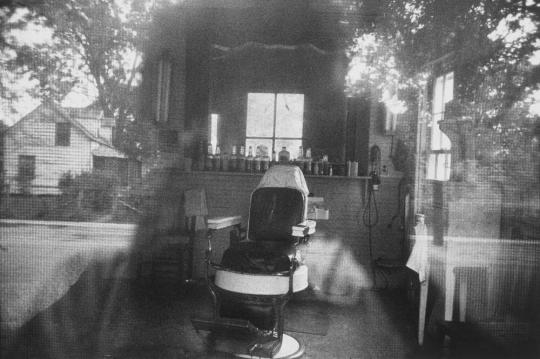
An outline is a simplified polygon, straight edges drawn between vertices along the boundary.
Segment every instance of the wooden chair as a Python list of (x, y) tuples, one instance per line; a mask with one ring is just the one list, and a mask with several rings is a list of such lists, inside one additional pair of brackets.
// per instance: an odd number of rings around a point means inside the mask
[(194, 245), (198, 232), (206, 233), (208, 224), (208, 211), (205, 190), (200, 188), (185, 190), (181, 200), (181, 205), (173, 203), (175, 199), (162, 199), (170, 203), (159, 203), (159, 209), (154, 213), (149, 214), (149, 220), (140, 225), (152, 228), (139, 228), (143, 235), (149, 237), (143, 239), (146, 243), (143, 249), (143, 256), (139, 268), (139, 275), (154, 282), (171, 282), (180, 283), (193, 280), (193, 253)]

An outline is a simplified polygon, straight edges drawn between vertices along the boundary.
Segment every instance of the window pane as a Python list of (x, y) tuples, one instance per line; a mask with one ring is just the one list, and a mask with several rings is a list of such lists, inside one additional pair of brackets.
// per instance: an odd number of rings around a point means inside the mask
[(426, 178), (429, 179), (436, 179), (435, 175), (436, 159), (436, 154), (430, 154), (428, 158), (427, 171)]
[(218, 127), (219, 115), (217, 114), (211, 114), (210, 121), (210, 137), (209, 142), (212, 146), (212, 152), (215, 153), (216, 146), (220, 145), (218, 142)]
[(449, 180), (450, 176), (451, 156), (449, 153), (437, 153), (435, 154), (430, 154), (428, 159), (427, 170), (426, 178), (434, 180), (445, 181)]
[(443, 159), (444, 165), (444, 172), (443, 172), (441, 180), (447, 181), (450, 177), (451, 158), (451, 154), (449, 153), (444, 153), (446, 154), (441, 154), (444, 160)]
[(293, 137), (302, 138), (303, 122), (304, 95), (302, 94), (277, 94), (276, 119), (276, 137)]
[(272, 140), (270, 139), (259, 139), (247, 138), (246, 141), (246, 155), (247, 157), (248, 153), (249, 146), (252, 146), (253, 152), (253, 156), (257, 155), (256, 154), (256, 150), (258, 146), (266, 146), (268, 152), (267, 156), (271, 156), (272, 152)]
[(437, 162), (435, 171), (436, 171), (435, 179), (440, 180), (445, 180), (445, 176), (446, 168), (445, 162), (446, 156), (443, 154), (437, 154)]
[(431, 130), (431, 150), (440, 150), (441, 148), (441, 139), (442, 131), (441, 131), (438, 123), (442, 118), (442, 114), (437, 114), (433, 116), (433, 124)]
[(454, 75), (453, 72), (449, 72), (451, 73), (446, 74), (445, 78), (444, 87), (444, 102), (445, 104), (453, 100)]
[(273, 137), (273, 125), (274, 99), (275, 95), (271, 93), (248, 93), (246, 137)]
[(451, 142), (447, 135), (444, 132), (440, 131), (441, 134), (440, 149), (445, 150), (449, 150), (451, 147)]
[(443, 110), (443, 96), (444, 80), (444, 76), (441, 76), (436, 79), (434, 86), (433, 95), (433, 113), (436, 114), (441, 113)]
[(19, 158), (19, 166), (18, 170), (19, 174), (19, 177), (27, 179), (33, 179), (35, 176), (35, 156), (20, 155)]
[(70, 130), (71, 124), (67, 122), (63, 122), (65, 123), (56, 123), (55, 145), (58, 146), (69, 146), (70, 144)]

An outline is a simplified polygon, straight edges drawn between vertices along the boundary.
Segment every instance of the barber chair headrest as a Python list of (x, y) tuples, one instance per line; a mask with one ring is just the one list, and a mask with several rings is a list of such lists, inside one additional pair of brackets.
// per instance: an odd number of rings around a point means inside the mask
[(303, 193), (306, 198), (310, 194), (303, 174), (299, 167), (288, 165), (277, 165), (270, 168), (264, 175), (256, 189), (268, 187), (277, 188), (275, 187), (284, 188), (288, 188), (295, 189)]
[(309, 192), (303, 174), (299, 168), (295, 166), (278, 165), (271, 168), (266, 172), (258, 186), (252, 194), (248, 227), (248, 238), (253, 241), (262, 241), (286, 243), (290, 243), (296, 240), (292, 235), (292, 227), (297, 224), (307, 219), (307, 196)]

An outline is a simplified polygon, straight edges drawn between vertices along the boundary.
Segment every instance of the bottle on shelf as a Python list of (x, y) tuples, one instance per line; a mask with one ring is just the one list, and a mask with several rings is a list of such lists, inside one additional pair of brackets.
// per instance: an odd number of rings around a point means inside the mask
[(226, 152), (224, 152), (221, 157), (221, 170), (224, 171), (229, 171), (230, 169), (230, 157), (228, 153)]
[(307, 148), (305, 153), (304, 164), (303, 162), (304, 167), (304, 171), (306, 174), (310, 174), (312, 173), (311, 169), (312, 165), (311, 150), (311, 148)]
[(197, 150), (197, 155), (196, 164), (194, 161), (194, 170), (198, 170), (200, 171), (204, 170), (205, 164), (205, 156), (206, 158), (204, 142), (202, 139), (199, 142)]
[(208, 143), (207, 148), (205, 159), (205, 164), (204, 169), (207, 170), (212, 170), (213, 162), (213, 148), (211, 143)]
[(299, 146), (297, 157), (295, 161), (295, 165), (296, 165), (301, 169), (303, 169), (304, 156), (303, 147), (301, 146)]
[(257, 146), (254, 158), (253, 159), (253, 172), (261, 172), (261, 151), (260, 146)]
[(237, 149), (236, 145), (233, 145), (232, 148), (231, 155), (229, 159), (228, 168), (231, 171), (235, 171), (237, 166)]
[(328, 157), (327, 155), (323, 155), (322, 162), (322, 166), (320, 166), (319, 170), (321, 175), (329, 175), (329, 166)]
[(245, 149), (244, 145), (241, 145), (240, 148), (240, 152), (237, 158), (237, 165), (236, 167), (238, 172), (244, 172), (246, 168)]
[(312, 174), (317, 175), (319, 175), (319, 162), (317, 161), (313, 161)]
[(286, 146), (283, 146), (281, 151), (279, 153), (279, 163), (282, 164), (288, 164), (290, 159), (290, 153), (287, 151)]
[(246, 171), (248, 172), (252, 172), (253, 170), (253, 151), (252, 146), (249, 146), (248, 153), (248, 155), (246, 159)]
[(275, 151), (272, 151), (272, 156), (270, 165), (272, 166), (277, 164), (277, 155)]
[(266, 155), (265, 154), (262, 158), (261, 163), (261, 170), (262, 172), (266, 172), (269, 169), (270, 165), (270, 158)]
[(214, 171), (220, 171), (221, 167), (221, 150), (219, 145), (216, 145), (216, 148), (215, 153), (213, 159), (213, 166), (212, 166)]

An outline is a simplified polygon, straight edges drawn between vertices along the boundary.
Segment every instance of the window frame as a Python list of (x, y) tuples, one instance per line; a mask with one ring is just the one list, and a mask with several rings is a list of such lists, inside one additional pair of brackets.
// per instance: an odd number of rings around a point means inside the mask
[(156, 122), (167, 122), (169, 117), (169, 104), (172, 75), (172, 61), (170, 55), (166, 51), (158, 58), (157, 69), (157, 89), (155, 114), (156, 118)]
[(59, 122), (55, 123), (55, 146), (69, 147), (71, 144), (71, 127), (72, 127), (70, 122)]
[[(447, 135), (440, 129), (439, 122), (445, 120), (446, 105), (454, 99), (455, 76), (454, 71), (446, 71), (435, 76), (431, 85), (432, 89), (430, 98), (431, 104), (430, 136), (429, 147), (427, 158), (426, 178), (430, 180), (447, 181), (450, 179), (451, 163), (451, 142)], [(449, 81), (451, 81), (451, 93), (448, 94)], [(445, 163), (440, 167), (441, 161)]]
[[(272, 140), (272, 145), (270, 151), (270, 153), (274, 152), (278, 153), (280, 149), (276, 148), (276, 140), (299, 140), (302, 146), (303, 145), (304, 135), (303, 137), (304, 124), (305, 102), (305, 94), (300, 92), (288, 92), (266, 91), (255, 91), (251, 92), (248, 92), (246, 96), (246, 107), (249, 108), (249, 94), (273, 94), (273, 107), (272, 136), (247, 136), (248, 118), (248, 113), (246, 108), (246, 127), (245, 125), (246, 133), (245, 140), (244, 142), (247, 148), (247, 143), (249, 139), (258, 140)], [(302, 95), (303, 102), (302, 109), (302, 137), (290, 137), (276, 136), (277, 120), (277, 103), (278, 95)]]

